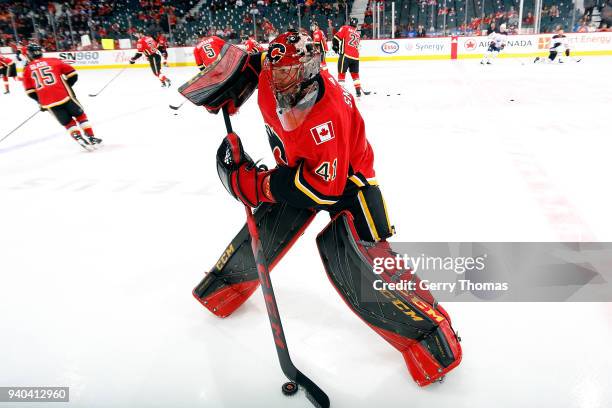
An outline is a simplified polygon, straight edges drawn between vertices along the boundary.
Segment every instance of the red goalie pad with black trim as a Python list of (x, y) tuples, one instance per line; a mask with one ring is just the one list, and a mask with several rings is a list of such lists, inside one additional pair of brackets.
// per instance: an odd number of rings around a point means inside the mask
[[(259, 286), (259, 281), (257, 268), (250, 243), (250, 236), (246, 224), (225, 249), (219, 259), (193, 291), (194, 297), (204, 306), (214, 314), (220, 317), (226, 317), (230, 315), (244, 303)], [(266, 204), (259, 205), (255, 213), (255, 218), (266, 258), (271, 271), (303, 233), (314, 218), (316, 211), (309, 209), (298, 209), (283, 203)]]
[(179, 88), (180, 93), (197, 106), (204, 106), (209, 112), (217, 114), (222, 107), (227, 106), (230, 114), (235, 113), (252, 94), (257, 87), (259, 74), (261, 70), (261, 58), (260, 54), (249, 55), (243, 50), (233, 45), (225, 43), (217, 60)]
[(451, 322), (445, 310), (437, 304), (430, 292), (422, 289), (413, 291), (383, 289), (374, 285), (375, 281), (392, 282), (397, 283), (401, 281), (419, 280), (411, 271), (385, 270), (379, 275), (374, 273), (374, 258), (396, 257), (388, 242), (364, 242), (358, 237), (351, 214), (343, 211), (331, 221), (328, 225), (317, 237), (317, 245), (329, 279), (350, 308), (374, 330), (401, 353), (415, 382), (422, 387), (439, 380), (461, 362), (462, 352), (458, 337), (451, 326)]

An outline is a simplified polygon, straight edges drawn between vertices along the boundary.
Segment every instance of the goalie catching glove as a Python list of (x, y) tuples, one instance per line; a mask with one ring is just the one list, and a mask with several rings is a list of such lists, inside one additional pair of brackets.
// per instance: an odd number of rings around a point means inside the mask
[(241, 142), (238, 136), (234, 133), (230, 133), (223, 140), (217, 151), (217, 171), (220, 178), (227, 191), (244, 204), (251, 207), (256, 207), (263, 202), (275, 202), (270, 190), (270, 176), (273, 171), (269, 171), (265, 166), (258, 167), (244, 150)]

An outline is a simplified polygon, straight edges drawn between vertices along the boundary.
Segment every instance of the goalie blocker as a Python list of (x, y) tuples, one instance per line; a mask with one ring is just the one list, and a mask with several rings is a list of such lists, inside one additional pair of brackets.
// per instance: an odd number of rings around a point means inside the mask
[[(329, 279), (351, 310), (402, 354), (410, 373), (417, 384), (423, 386), (439, 380), (460, 363), (462, 354), (459, 339), (452, 328), (450, 319), (444, 309), (435, 300), (429, 291), (418, 290), (411, 292), (374, 289), (372, 283), (377, 279), (396, 282), (400, 279), (418, 279), (416, 275), (403, 271), (386, 271), (379, 275), (373, 274), (373, 257), (396, 257), (386, 241), (375, 242), (365, 242), (359, 238), (351, 213), (344, 211), (337, 215), (317, 237), (318, 248)], [(243, 304), (257, 288), (259, 284), (256, 266), (250, 246), (250, 237), (246, 225), (227, 247), (215, 265), (193, 291), (195, 298), (218, 317), (227, 317)], [(317, 212), (311, 209), (299, 209), (283, 204), (263, 204), (256, 210), (255, 215), (266, 257), (272, 270), (308, 226)]]

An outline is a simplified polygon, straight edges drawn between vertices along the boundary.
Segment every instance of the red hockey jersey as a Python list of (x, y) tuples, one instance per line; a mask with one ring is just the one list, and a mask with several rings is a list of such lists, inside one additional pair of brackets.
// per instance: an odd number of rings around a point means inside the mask
[(252, 54), (250, 53), (255, 53), (264, 51), (264, 49), (256, 40), (252, 38), (248, 38), (248, 39), (243, 42), (245, 43), (243, 43), (246, 48), (247, 53)]
[(142, 36), (137, 42), (137, 49), (138, 53), (142, 53), (147, 57), (154, 54), (158, 53), (158, 45), (156, 41), (152, 37), (148, 36)]
[(323, 51), (328, 51), (328, 46), (325, 35), (321, 29), (318, 29), (314, 31), (313, 30), (312, 37), (314, 43), (319, 45)]
[(224, 40), (216, 36), (204, 37), (194, 48), (194, 55), (197, 66), (202, 70), (215, 61), (216, 61), (225, 42)]
[(344, 55), (349, 58), (355, 59), (359, 59), (359, 51), (360, 35), (357, 31), (356, 28), (348, 25), (343, 25), (340, 29), (335, 35), (335, 37), (339, 42), (339, 53)]
[(162, 34), (159, 34), (157, 38), (157, 43), (158, 47), (163, 47), (167, 48), (168, 46), (168, 41), (166, 37)]
[(41, 106), (48, 108), (63, 104), (69, 100), (75, 98), (72, 90), (65, 80), (77, 74), (74, 68), (61, 60), (56, 58), (40, 58), (31, 62), (24, 68), (23, 77), (23, 83), (26, 93), (36, 92), (38, 96), (38, 100)]
[(323, 71), (321, 75), (324, 95), (316, 102), (300, 126), (291, 131), (285, 131), (276, 112), (276, 102), (271, 89), (267, 75), (263, 74), (259, 77), (258, 104), (264, 120), (270, 143), (277, 165), (292, 168), (291, 177), (284, 183), (295, 193), (299, 192), (306, 206), (325, 206), (335, 204), (343, 193), (349, 181), (359, 187), (369, 184), (376, 185), (373, 166), (374, 158), (373, 151), (366, 137), (364, 122), (356, 106), (353, 96), (348, 92), (327, 72)]
[(0, 55), (0, 68), (8, 67), (9, 65), (14, 64), (14, 61), (11, 59), (7, 57)]

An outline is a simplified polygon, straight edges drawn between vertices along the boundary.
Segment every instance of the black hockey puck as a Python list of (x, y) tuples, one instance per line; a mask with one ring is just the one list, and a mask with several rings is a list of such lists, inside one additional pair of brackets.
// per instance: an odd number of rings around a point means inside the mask
[(291, 396), (298, 392), (298, 385), (294, 382), (290, 381), (283, 384), (281, 389), (283, 394), (287, 396)]

